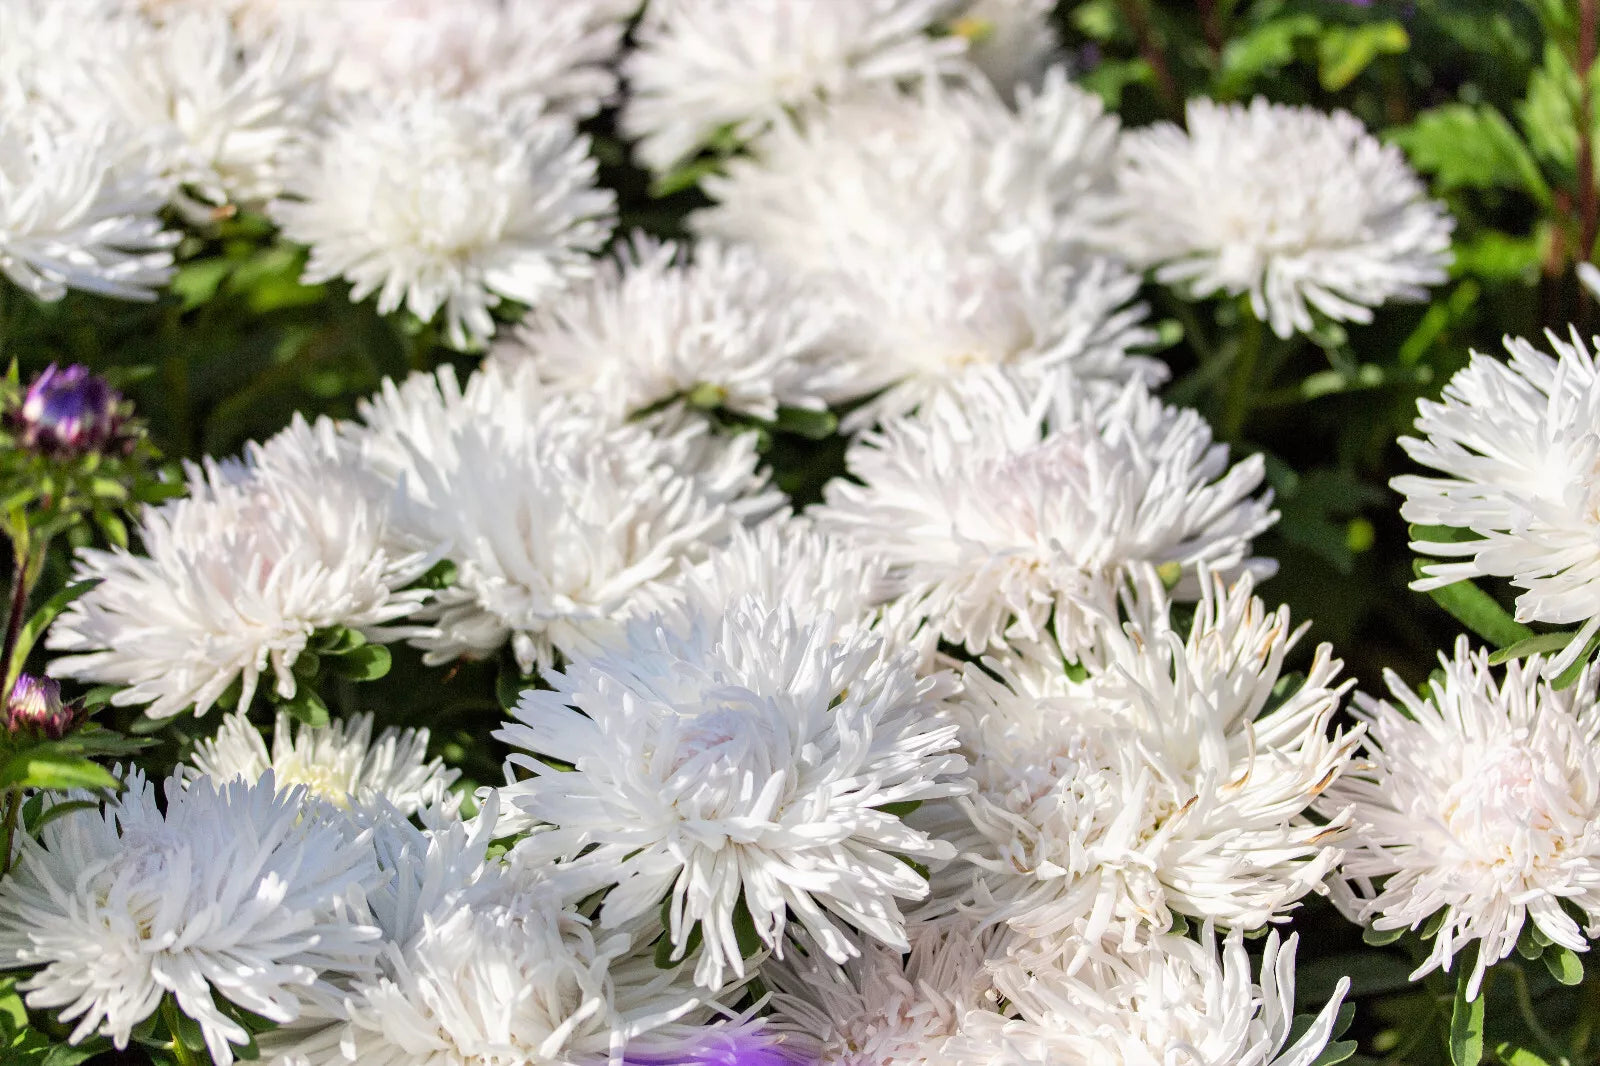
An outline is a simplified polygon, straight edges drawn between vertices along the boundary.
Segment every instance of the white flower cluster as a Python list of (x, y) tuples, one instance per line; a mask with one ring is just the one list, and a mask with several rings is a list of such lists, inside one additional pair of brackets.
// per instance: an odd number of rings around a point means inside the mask
[[(79, 551), (74, 577), (86, 587), (49, 629), (50, 669), (157, 719), (231, 709), (158, 791), (132, 770), (120, 796), (61, 807), (0, 876), (0, 959), (30, 1007), (120, 1047), (191, 1018), (218, 1066), (254, 1047), (273, 1066), (574, 1066), (728, 1062), (746, 1053), (828, 1064), (1314, 1063), (1335, 1036), (1345, 984), (1296, 1024), (1292, 916), (1317, 893), (1379, 931), (1432, 927), (1424, 973), (1476, 948), (1469, 991), (1524, 938), (1577, 952), (1600, 923), (1600, 726), (1593, 671), (1559, 685), (1598, 627), (1600, 448), (1594, 356), (1576, 336), (1550, 356), (1516, 340), (1509, 365), (1479, 356), (1423, 414), (1409, 453), (1444, 476), (1399, 479), (1408, 520), (1467, 532), (1418, 542), (1437, 557), (1423, 584), (1509, 577), (1524, 621), (1580, 626), (1563, 652), (1491, 675), (1485, 655), (1460, 648), (1438, 681), (1339, 716), (1349, 683), (1325, 644), (1289, 667), (1304, 632), (1256, 594), (1276, 565), (1254, 546), (1276, 519), (1263, 456), (1235, 458), (1198, 413), (1166, 402), (1141, 284), (1236, 296), (1281, 337), (1420, 295), (1444, 276), (1451, 222), (1407, 168), (1345, 113), (1195, 101), (1187, 125), (1128, 131), (1055, 63), (1049, 5), (1029, 0), (657, 0), (342, 0), (15, 0), (0, 6), (0, 272), (42, 300), (74, 288), (144, 299), (169, 278), (177, 231), (259, 211), (307, 253), (304, 277), (409, 316), (482, 361), (387, 381), (345, 420), (296, 421), (238, 458), (189, 466), (185, 495), (144, 511), (133, 549)], [(466, 738), (505, 757), (503, 784), (445, 763), (454, 746), (368, 711), (319, 724), (325, 664), (405, 642), (420, 686), (486, 661), (517, 691)], [(634, 233), (609, 249), (617, 206), (576, 123), (613, 104), (637, 160), (664, 180), (704, 167), (705, 202), (676, 242)], [(770, 473), (768, 445), (797, 425), (837, 439), (844, 470), (808, 496)]]

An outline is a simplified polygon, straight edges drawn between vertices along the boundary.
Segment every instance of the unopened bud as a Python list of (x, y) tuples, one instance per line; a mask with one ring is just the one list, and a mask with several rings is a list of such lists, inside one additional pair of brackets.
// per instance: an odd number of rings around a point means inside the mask
[(118, 434), (122, 424), (120, 408), (123, 398), (102, 379), (83, 366), (75, 364), (64, 368), (51, 364), (31, 383), (13, 417), (25, 448), (44, 451), (82, 453), (102, 448)]
[(7, 729), (13, 734), (29, 732), (51, 739), (59, 739), (71, 729), (75, 716), (72, 710), (62, 705), (59, 683), (52, 679), (23, 674), (17, 678), (6, 707)]

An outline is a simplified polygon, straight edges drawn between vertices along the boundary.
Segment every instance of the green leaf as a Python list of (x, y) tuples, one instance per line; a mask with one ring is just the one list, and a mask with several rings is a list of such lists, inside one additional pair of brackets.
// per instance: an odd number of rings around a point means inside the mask
[(1386, 21), (1349, 26), (1331, 26), (1319, 36), (1317, 42), (1320, 82), (1325, 90), (1335, 92), (1345, 88), (1380, 55), (1404, 53), (1410, 45), (1409, 35), (1399, 22)]
[(903, 818), (913, 812), (921, 806), (920, 800), (907, 801), (883, 804), (876, 807), (874, 809), (897, 818)]
[(281, 703), (282, 708), (294, 719), (315, 728), (327, 725), (331, 719), (326, 705), (309, 684), (302, 683), (297, 685), (295, 695)]
[(386, 646), (379, 644), (366, 644), (343, 652), (330, 660), (333, 670), (340, 675), (358, 681), (371, 681), (384, 677), (392, 666), (392, 654)]
[(1228, 42), (1221, 57), (1221, 68), (1216, 84), (1216, 95), (1223, 98), (1236, 96), (1246, 91), (1257, 77), (1273, 72), (1293, 62), (1297, 56), (1297, 46), (1301, 40), (1314, 40), (1323, 30), (1322, 21), (1310, 13), (1301, 13), (1268, 20), (1247, 33)]
[(1500, 112), (1486, 105), (1450, 104), (1422, 113), (1411, 125), (1394, 130), (1391, 136), (1418, 169), (1434, 175), (1437, 190), (1503, 188), (1523, 190), (1541, 205), (1550, 205), (1552, 194), (1528, 145)]
[(703, 178), (720, 171), (725, 161), (724, 156), (713, 154), (704, 154), (692, 158), (658, 177), (650, 186), (650, 195), (655, 198), (664, 198), (698, 185)]
[(1366, 944), (1374, 946), (1384, 946), (1398, 941), (1407, 931), (1404, 927), (1395, 929), (1383, 930), (1377, 930), (1370, 926), (1364, 926), (1362, 930), (1362, 939)]
[(1564, 946), (1553, 945), (1544, 951), (1542, 958), (1553, 978), (1563, 985), (1574, 986), (1583, 981), (1584, 969), (1581, 959), (1572, 951)]
[(0, 768), (0, 787), (40, 788), (61, 790), (78, 788), (117, 790), (121, 784), (108, 770), (89, 759), (65, 754), (45, 748), (32, 748), (15, 755)]
[(42, 633), (67, 606), (98, 583), (96, 579), (72, 583), (63, 588), (35, 610), (19, 631), (10, 673), (5, 680), (5, 691), (9, 692), (21, 670), (21, 666)]
[(1494, 1050), (1496, 1057), (1509, 1066), (1550, 1066), (1550, 1062), (1532, 1049), (1510, 1042), (1501, 1042), (1496, 1045)]
[(812, 440), (820, 440), (831, 436), (838, 428), (838, 419), (831, 411), (789, 407), (780, 407), (774, 425), (776, 429)]
[(1449, 1045), (1451, 1060), (1454, 1066), (1476, 1066), (1482, 1060), (1484, 1049), (1484, 1015), (1485, 997), (1481, 994), (1475, 999), (1468, 1001), (1467, 990), (1474, 967), (1467, 959), (1459, 959), (1460, 968), (1451, 1016)]
[(1576, 635), (1576, 630), (1541, 634), (1518, 641), (1491, 654), (1489, 658), (1490, 665), (1499, 665), (1508, 661), (1525, 658), (1533, 655), (1557, 652), (1566, 647)]
[(26, 830), (34, 837), (47, 825), (60, 818), (80, 810), (99, 810), (100, 803), (89, 800), (70, 800), (55, 803), (45, 809), (37, 818), (26, 824)]
[[(1429, 590), (1428, 595), (1448, 613), (1475, 634), (1498, 647), (1508, 647), (1533, 636), (1533, 631), (1515, 620), (1489, 595), (1470, 581), (1463, 580), (1443, 587)], [(1419, 577), (1425, 576), (1424, 570), (1427, 560), (1414, 560), (1414, 572)]]
[(1355, 1040), (1329, 1041), (1319, 1056), (1309, 1066), (1334, 1066), (1345, 1061), (1353, 1056), (1359, 1048), (1359, 1043)]
[(754, 925), (753, 919), (741, 893), (732, 916), (732, 924), (738, 948), (743, 959), (750, 959), (761, 951), (764, 945)]
[(1532, 279), (1537, 275), (1549, 245), (1550, 231), (1546, 226), (1526, 236), (1515, 236), (1492, 230), (1484, 232), (1471, 241), (1458, 242), (1454, 248), (1455, 261), (1453, 269), (1456, 276), (1469, 275), (1492, 280)]

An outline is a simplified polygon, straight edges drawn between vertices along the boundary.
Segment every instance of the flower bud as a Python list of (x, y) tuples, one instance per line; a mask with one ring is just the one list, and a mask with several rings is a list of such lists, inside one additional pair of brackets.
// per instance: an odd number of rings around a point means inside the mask
[(17, 678), (6, 707), (6, 724), (10, 733), (29, 732), (51, 739), (59, 739), (71, 729), (75, 716), (73, 710), (63, 706), (60, 695), (60, 686), (55, 680), (23, 674)]
[(122, 423), (120, 408), (122, 397), (101, 378), (77, 363), (64, 369), (52, 363), (30, 384), (14, 417), (24, 447), (43, 451), (81, 453), (102, 448), (118, 434)]

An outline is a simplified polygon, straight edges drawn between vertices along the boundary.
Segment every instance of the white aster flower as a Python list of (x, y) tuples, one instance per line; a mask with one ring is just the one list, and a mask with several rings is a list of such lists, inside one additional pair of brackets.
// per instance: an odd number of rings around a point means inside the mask
[(120, 19), (108, 37), (105, 55), (92, 69), (104, 110), (148, 143), (184, 207), (191, 195), (204, 205), (244, 204), (258, 207), (280, 194), (309, 127), (321, 119), (325, 106), (324, 68), (308, 58), (303, 42), (281, 33), (246, 42), (238, 36), (227, 17), (218, 11), (179, 12), (158, 27), (135, 19)]
[(858, 950), (835, 920), (891, 946), (907, 946), (898, 900), (924, 897), (927, 883), (901, 857), (948, 857), (950, 848), (905, 825), (891, 807), (961, 792), (962, 758), (948, 753), (956, 732), (938, 713), (949, 677), (918, 678), (912, 653), (884, 654), (883, 642), (865, 631), (840, 636), (829, 616), (799, 624), (788, 611), (767, 611), (752, 599), (670, 630), (660, 619), (637, 620), (609, 650), (546, 677), (553, 689), (528, 691), (512, 713), (518, 722), (494, 734), (520, 751), (509, 762), (532, 775), (501, 790), (507, 804), (521, 814), (506, 824), (550, 823), (525, 844), (540, 855), (604, 873), (614, 884), (599, 913), (603, 927), (614, 927), (667, 904), (668, 934), (679, 958), (703, 936), (694, 976), (705, 988), (721, 987), (726, 971), (744, 975), (735, 914), (779, 955), (789, 913), (827, 957), (841, 963)]
[[(1588, 670), (1576, 685), (1558, 692), (1540, 678), (1539, 658), (1509, 663), (1499, 684), (1489, 668), (1487, 651), (1472, 652), (1462, 636), (1451, 659), (1441, 655), (1444, 678), (1419, 695), (1392, 674), (1385, 676), (1396, 703), (1356, 695), (1357, 716), (1368, 723), (1367, 761), (1327, 792), (1327, 805), (1352, 808), (1350, 844), (1341, 874), (1360, 892), (1353, 904), (1355, 918), (1380, 930), (1415, 928), (1444, 911), (1431, 952), (1412, 978), (1450, 964), (1473, 941), (1480, 942), (1467, 993), (1475, 997), (1487, 968), (1511, 953), (1527, 920), (1552, 942), (1575, 951), (1587, 950), (1586, 937), (1600, 930), (1600, 709), (1596, 707), (1596, 674)], [(1583, 931), (1567, 910), (1581, 912), (1589, 924)]]
[(351, 101), (341, 109), (290, 183), (289, 198), (275, 202), (271, 211), (289, 238), (311, 248), (305, 279), (317, 283), (341, 277), (351, 282), (354, 301), (376, 293), (378, 310), (386, 315), (403, 306), (424, 322), (443, 311), (442, 328), (452, 344), (460, 348), (487, 340), (496, 328), (489, 310), (506, 300), (534, 305), (590, 271), (589, 255), (603, 245), (611, 229), (614, 194), (596, 187), (596, 165), (569, 120), (470, 98), (448, 98), (425, 93)]
[(1243, 937), (1236, 931), (1223, 941), (1220, 957), (1209, 926), (1200, 942), (1174, 936), (1155, 936), (1136, 953), (1104, 957), (1088, 972), (1067, 980), (1056, 974), (1034, 976), (1002, 974), (1002, 986), (1015, 1020), (993, 1012), (975, 1012), (964, 1018), (963, 1033), (951, 1043), (951, 1054), (966, 1066), (1190, 1066), (1312, 1066), (1332, 1038), (1350, 979), (1342, 977), (1332, 998), (1291, 1044), (1295, 1001), (1294, 959), (1297, 936), (1281, 944), (1277, 931), (1267, 934), (1258, 985), (1253, 980)]
[(492, 654), (508, 642), (522, 670), (549, 669), (558, 653), (569, 656), (587, 649), (627, 617), (663, 604), (663, 584), (724, 540), (743, 522), (768, 514), (781, 502), (756, 472), (758, 456), (748, 433), (706, 449), (707, 426), (697, 423), (665, 437), (637, 425), (608, 426), (591, 408), (541, 392), (527, 367), (490, 363), (460, 390), (452, 375), (422, 376), (389, 391), (365, 409), (370, 427), (359, 445), (378, 470), (403, 479), (405, 500), (397, 512), (397, 534), (419, 544), (443, 543), (456, 572), (452, 583), (435, 594), (423, 617), (431, 624), (410, 634), (431, 664)]
[(40, 300), (60, 300), (71, 288), (129, 300), (149, 300), (172, 277), (172, 249), (180, 235), (165, 230), (158, 214), (167, 197), (167, 187), (147, 160), (130, 151), (124, 133), (111, 125), (67, 123), (44, 102), (17, 100), (9, 107), (7, 94), (0, 90), (0, 275)]
[(1422, 591), (1481, 576), (1505, 577), (1522, 590), (1516, 601), (1516, 619), (1582, 627), (1563, 653), (1546, 663), (1554, 674), (1566, 669), (1581, 654), (1600, 624), (1595, 598), (1600, 591), (1600, 382), (1593, 354), (1573, 329), (1568, 343), (1549, 333), (1554, 358), (1520, 338), (1506, 338), (1509, 364), (1477, 352), (1445, 387), (1440, 401), (1419, 400), (1418, 438), (1402, 437), (1399, 443), (1415, 461), (1446, 476), (1397, 476), (1391, 486), (1406, 497), (1400, 512), (1408, 522), (1468, 529), (1481, 538), (1454, 543), (1425, 540), (1411, 544), (1416, 551), (1457, 561), (1429, 565), (1413, 587)]
[(213, 738), (196, 743), (185, 777), (227, 781), (239, 778), (252, 783), (271, 770), (280, 788), (304, 786), (309, 796), (338, 806), (369, 805), (381, 799), (408, 817), (424, 807), (441, 803), (459, 771), (447, 769), (439, 758), (427, 759), (428, 729), (386, 729), (373, 741), (373, 715), (361, 714), (320, 727), (296, 725), (285, 711), (276, 714), (271, 750), (245, 714), (227, 715)]
[(1199, 97), (1187, 104), (1188, 131), (1166, 122), (1124, 135), (1119, 177), (1122, 212), (1110, 246), (1136, 262), (1155, 267), (1157, 281), (1181, 286), (1197, 297), (1248, 294), (1254, 315), (1282, 338), (1313, 330), (1312, 308), (1332, 319), (1370, 323), (1373, 308), (1392, 300), (1425, 300), (1428, 286), (1445, 281), (1453, 222), (1441, 203), (1426, 198), (1426, 188), (1396, 147), (1380, 143), (1349, 113), (1275, 104), (1258, 97), (1250, 105), (1220, 104)]
[(1165, 932), (1174, 913), (1252, 930), (1278, 918), (1320, 884), (1339, 859), (1340, 818), (1318, 825), (1304, 817), (1314, 801), (1347, 766), (1361, 730), (1327, 732), (1345, 686), (1334, 683), (1341, 664), (1320, 645), (1304, 680), (1267, 709), (1283, 676), (1283, 660), (1305, 629), (1290, 631), (1287, 609), (1267, 612), (1246, 577), (1230, 588), (1211, 582), (1188, 633), (1174, 632), (1159, 584), (1125, 606), (1134, 619), (1119, 628), (1111, 615), (1081, 662), (1087, 679), (1075, 682), (1054, 644), (965, 669), (965, 694), (954, 701), (976, 788), (958, 801), (973, 822), (967, 858), (977, 866), (976, 913), (1028, 936), (1054, 942), (1093, 943), (1109, 933), (1130, 944), (1144, 927)]
[(617, 87), (612, 67), (634, 0), (452, 0), (443, 4), (434, 0), (347, 0), (341, 3), (305, 5), (297, 23), (337, 43), (332, 81), (339, 89), (373, 96), (427, 90), (450, 96), (475, 95), (507, 107), (539, 103), (551, 110), (580, 119), (594, 113)]
[(1056, 72), (1038, 94), (1023, 93), (1018, 112), (981, 84), (930, 86), (917, 95), (882, 92), (854, 98), (807, 120), (780, 124), (759, 142), (755, 157), (731, 161), (726, 176), (706, 180), (716, 205), (694, 216), (700, 232), (749, 243), (838, 302), (848, 316), (839, 340), (842, 368), (829, 385), (830, 400), (859, 400), (882, 392), (850, 417), (849, 429), (910, 410), (941, 392), (961, 392), (968, 368), (1011, 365), (1041, 378), (1064, 367), (1086, 376), (1159, 382), (1166, 374), (1160, 363), (1128, 354), (1155, 337), (1141, 324), (1146, 310), (1133, 303), (1139, 278), (1112, 261), (1086, 257), (1083, 244), (1095, 228), (1119, 126), (1100, 103)]
[(111, 698), (116, 705), (146, 704), (149, 717), (168, 717), (191, 707), (202, 714), (237, 681), (240, 707), (247, 708), (263, 673), (275, 679), (274, 692), (286, 700), (297, 692), (293, 666), (315, 632), (344, 625), (372, 639), (394, 639), (388, 626), (416, 610), (427, 593), (404, 589), (426, 571), (436, 553), (394, 547), (386, 488), (360, 465), (328, 420), (309, 425), (297, 417), (292, 426), (267, 442), (248, 446), (244, 461), (207, 462), (189, 470), (189, 496), (145, 511), (137, 531), (143, 552), (80, 550), (75, 578), (99, 583), (73, 602), (50, 629), (47, 645), (69, 654), (50, 663), (54, 675), (123, 687)]
[(658, 175), (686, 161), (700, 149), (722, 140), (744, 144), (792, 112), (871, 88), (949, 72), (967, 44), (959, 35), (936, 38), (925, 32), (952, 7), (951, 0), (858, 0), (847, 4), (822, 0), (659, 0), (650, 4), (636, 32), (636, 48), (623, 63), (628, 92), (621, 118), (623, 134), (636, 141), (635, 156)]
[(534, 311), (516, 332), (515, 342), (496, 346), (496, 355), (507, 360), (528, 359), (553, 390), (592, 394), (621, 422), (650, 413), (664, 427), (680, 423), (692, 407), (720, 408), (765, 421), (776, 419), (780, 405), (818, 410), (826, 406), (830, 348), (838, 342), (839, 317), (834, 305), (773, 270), (752, 249), (702, 240), (692, 250), (639, 235), (615, 259), (601, 263), (596, 277)]
[(199, 1024), (212, 1059), (223, 1066), (233, 1062), (232, 1044), (247, 1044), (250, 1035), (212, 1000), (214, 995), (278, 1023), (293, 1022), (308, 1005), (336, 1006), (337, 996), (321, 979), (323, 971), (371, 972), (379, 930), (369, 924), (361, 897), (378, 880), (368, 847), (352, 846), (346, 829), (305, 815), (302, 790), (279, 790), (269, 773), (259, 783), (167, 780), (163, 813), (149, 784), (136, 774), (104, 812), (77, 811), (47, 824), (38, 842), (22, 833), (17, 863), (0, 885), (0, 967), (43, 967), (19, 985), (31, 1008), (59, 1008), (76, 1044), (97, 1031), (125, 1049), (133, 1027), (156, 1011), (164, 994), (174, 996), (180, 1011)]
[(1150, 566), (1172, 569), (1178, 598), (1195, 599), (1201, 594), (1200, 571), (1271, 573), (1271, 562), (1249, 557), (1250, 541), (1274, 521), (1269, 492), (1252, 497), (1264, 474), (1259, 455), (1229, 467), (1226, 446), (1214, 443), (1206, 423), (1191, 410), (1167, 407), (1137, 384), (1116, 389), (1063, 377), (1035, 394), (999, 375), (973, 376), (963, 397), (941, 396), (913, 416), (893, 421), (855, 441), (845, 459), (857, 483), (839, 478), (825, 487), (823, 504), (811, 512), (821, 528), (887, 560), (891, 575), (947, 639), (977, 653), (1041, 634), (1054, 616), (1056, 630), (1070, 652), (1080, 637), (1079, 604), (1103, 598), (1131, 568)]
[(914, 938), (909, 956), (878, 943), (865, 943), (860, 957), (840, 966), (790, 948), (789, 958), (764, 963), (760, 978), (774, 990), (771, 1028), (792, 1061), (820, 1066), (958, 1066), (959, 1061), (944, 1052), (967, 1013), (984, 1008), (993, 986), (985, 970), (991, 939), (960, 922), (931, 927)]

